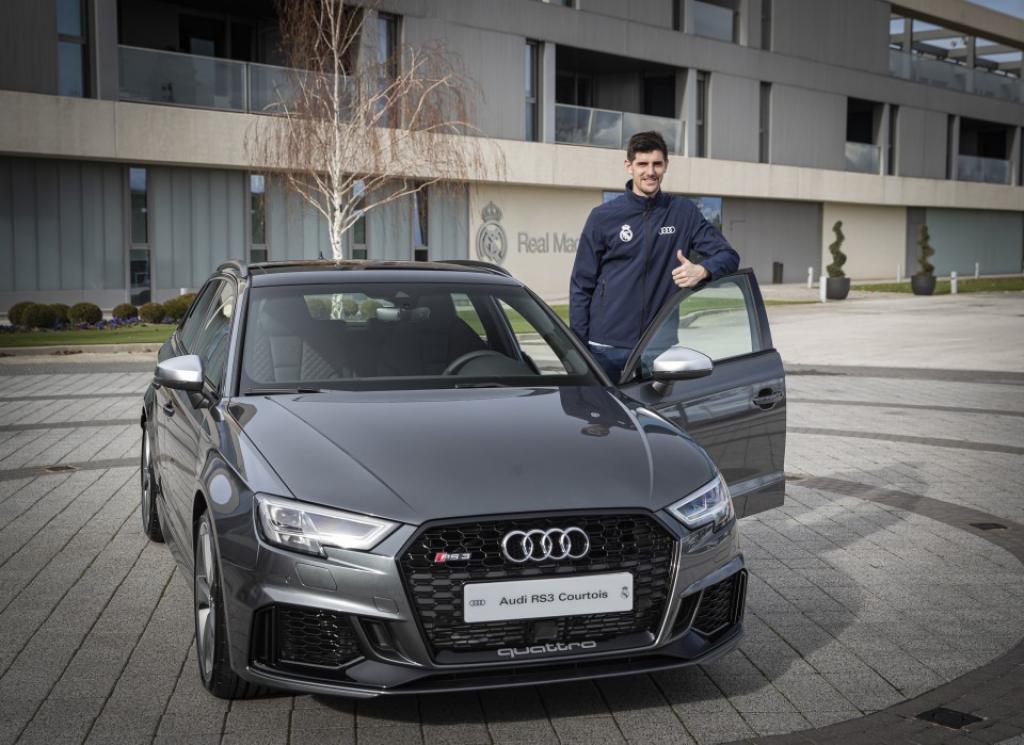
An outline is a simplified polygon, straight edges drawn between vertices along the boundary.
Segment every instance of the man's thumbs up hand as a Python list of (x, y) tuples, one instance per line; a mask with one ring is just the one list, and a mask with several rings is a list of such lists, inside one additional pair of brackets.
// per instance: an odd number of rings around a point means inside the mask
[(677, 250), (677, 257), (681, 265), (672, 270), (672, 276), (673, 280), (678, 287), (683, 288), (692, 287), (709, 276), (709, 273), (702, 265), (689, 262), (681, 250)]

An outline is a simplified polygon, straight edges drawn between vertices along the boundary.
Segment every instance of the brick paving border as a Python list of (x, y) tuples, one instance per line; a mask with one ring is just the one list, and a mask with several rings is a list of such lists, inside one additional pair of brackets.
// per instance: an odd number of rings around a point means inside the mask
[[(928, 745), (950, 742), (996, 743), (1024, 734), (1024, 640), (1001, 656), (950, 682), (876, 713), (813, 730), (805, 730), (784, 735), (749, 738), (734, 742), (750, 745), (806, 745), (810, 743), (910, 743)], [(825, 490), (883, 504), (933, 519), (982, 538), (1007, 551), (1024, 564), (1024, 525), (977, 510), (903, 491), (877, 488), (855, 482), (823, 477), (814, 477), (798, 482), (803, 486)], [(916, 715), (937, 707), (944, 707), (981, 717), (983, 721), (959, 730), (953, 730), (917, 719)], [(1006, 530), (984, 531), (971, 524), (993, 522), (1006, 526)]]

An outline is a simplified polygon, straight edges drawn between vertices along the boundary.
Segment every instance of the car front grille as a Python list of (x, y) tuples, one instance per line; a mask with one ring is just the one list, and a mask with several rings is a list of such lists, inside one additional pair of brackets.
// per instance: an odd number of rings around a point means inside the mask
[[(443, 652), (477, 652), (542, 642), (605, 641), (642, 633), (650, 644), (659, 628), (669, 590), (674, 540), (653, 516), (606, 514), (537, 517), (426, 526), (414, 538), (400, 557), (400, 568), (414, 609), (434, 657)], [(467, 623), (463, 620), (463, 586), (468, 582), (558, 577), (615, 571), (631, 571), (634, 579), (634, 607), (632, 611), (559, 617), (555, 619)], [(572, 526), (585, 530), (590, 540), (590, 552), (583, 558), (514, 564), (503, 557), (500, 542), (509, 531), (562, 528)], [(470, 559), (434, 563), (437, 553), (470, 553)]]
[(280, 604), (261, 609), (256, 615), (253, 639), (255, 660), (267, 666), (277, 668), (296, 666), (327, 668), (339, 668), (360, 655), (353, 626), (347, 615), (333, 611)]
[(742, 617), (745, 598), (746, 582), (746, 570), (742, 570), (728, 578), (704, 589), (700, 599), (700, 604), (692, 625), (692, 629), (707, 637), (712, 638), (727, 630), (739, 621)]

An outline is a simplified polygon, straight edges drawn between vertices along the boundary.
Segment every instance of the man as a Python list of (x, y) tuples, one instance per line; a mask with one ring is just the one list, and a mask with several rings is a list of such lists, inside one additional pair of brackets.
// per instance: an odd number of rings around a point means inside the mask
[(572, 271), (570, 293), (570, 326), (616, 384), (630, 352), (661, 307), (675, 291), (734, 272), (740, 262), (737, 254), (714, 226), (707, 222), (689, 198), (665, 195), (660, 187), (668, 165), (667, 148), (661, 134), (652, 131), (633, 134), (628, 143), (625, 168), (630, 177), (622, 195), (593, 209), (584, 227)]

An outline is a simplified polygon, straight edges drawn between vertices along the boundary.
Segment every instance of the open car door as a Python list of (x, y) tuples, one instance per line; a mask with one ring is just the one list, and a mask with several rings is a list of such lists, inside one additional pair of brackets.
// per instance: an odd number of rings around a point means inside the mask
[[(764, 304), (752, 269), (745, 269), (695, 289), (683, 289), (670, 298), (641, 338), (624, 369), (620, 387), (625, 394), (677, 424), (705, 448), (722, 473), (731, 490), (737, 515), (743, 517), (783, 504), (785, 485), (784, 466), (786, 423), (784, 370), (780, 356), (773, 347)], [(706, 369), (701, 377), (670, 381), (653, 380), (654, 359), (672, 347), (684, 347), (706, 354), (714, 364), (709, 374)]]

